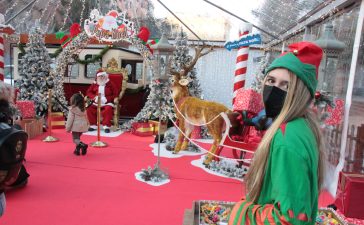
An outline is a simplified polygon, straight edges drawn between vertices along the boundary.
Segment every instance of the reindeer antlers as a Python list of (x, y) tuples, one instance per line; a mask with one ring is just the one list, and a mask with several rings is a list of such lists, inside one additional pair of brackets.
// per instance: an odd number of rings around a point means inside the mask
[(205, 55), (206, 55), (212, 51), (213, 51), (213, 46), (210, 47), (208, 51), (202, 52), (207, 46), (205, 44), (200, 47), (195, 46), (195, 55), (194, 57), (188, 65), (183, 66), (183, 67), (179, 72), (171, 69), (170, 72), (173, 75), (175, 75), (179, 77), (179, 78), (183, 76), (187, 76), (187, 75), (193, 68), (197, 62), (198, 59)]

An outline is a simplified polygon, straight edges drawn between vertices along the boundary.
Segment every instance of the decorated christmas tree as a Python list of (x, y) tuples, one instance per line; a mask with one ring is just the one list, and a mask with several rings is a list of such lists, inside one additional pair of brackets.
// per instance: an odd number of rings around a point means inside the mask
[[(183, 67), (184, 66), (189, 65), (193, 58), (189, 53), (188, 41), (186, 33), (184, 33), (182, 29), (177, 36), (175, 42), (176, 40), (175, 45), (176, 49), (173, 56), (171, 65), (172, 69), (176, 71), (180, 71)], [(202, 98), (202, 90), (200, 86), (200, 83), (197, 77), (197, 75), (196, 68), (192, 68), (188, 75), (187, 79), (190, 81), (188, 85), (188, 88), (191, 96)]]
[(25, 52), (25, 55), (21, 58), (19, 66), (19, 74), (21, 79), (18, 80), (16, 84), (20, 91), (19, 98), (22, 100), (33, 100), (35, 104), (36, 115), (40, 116), (44, 116), (46, 114), (48, 106), (47, 104), (48, 94), (48, 90), (54, 88), (54, 78), (50, 74), (50, 69), (51, 59), (45, 46), (43, 36), (39, 28), (35, 28), (32, 33), (29, 37), (29, 41), (26, 46), (27, 48)]
[(264, 79), (265, 75), (265, 70), (267, 67), (269, 63), (270, 54), (268, 53), (264, 56), (263, 57), (259, 64), (258, 70), (256, 71), (254, 79), (251, 85), (251, 88), (259, 93), (261, 92), (262, 87), (262, 83)]
[(171, 85), (169, 80), (161, 80), (153, 80), (151, 84), (151, 89), (146, 102), (142, 110), (133, 119), (128, 122), (124, 123), (121, 128), (124, 130), (130, 130), (132, 122), (137, 122), (148, 121), (149, 119), (158, 120), (160, 116), (162, 121), (168, 121), (168, 114), (173, 114), (173, 102), (172, 102), (170, 86)]

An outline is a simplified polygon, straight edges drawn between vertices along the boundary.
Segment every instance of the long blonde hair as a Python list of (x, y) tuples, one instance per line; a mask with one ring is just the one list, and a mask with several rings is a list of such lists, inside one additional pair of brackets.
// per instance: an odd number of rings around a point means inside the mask
[[(323, 166), (324, 149), (321, 132), (319, 126), (309, 108), (312, 98), (308, 89), (302, 81), (295, 75), (289, 71), (290, 77), (290, 81), (283, 107), (280, 113), (266, 132), (254, 155), (253, 161), (245, 177), (246, 187), (248, 197), (250, 201), (257, 202), (261, 191), (266, 170), (267, 163), (270, 152), (270, 144), (275, 134), (281, 125), (294, 119), (302, 116), (307, 121), (315, 136), (319, 153), (318, 180), (319, 188), (321, 188), (324, 164)], [(265, 81), (264, 79), (263, 86)]]

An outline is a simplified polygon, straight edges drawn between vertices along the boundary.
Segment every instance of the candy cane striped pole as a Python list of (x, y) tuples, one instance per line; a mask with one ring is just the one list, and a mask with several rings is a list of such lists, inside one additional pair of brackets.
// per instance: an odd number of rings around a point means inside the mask
[(5, 19), (4, 15), (0, 13), (0, 80), (4, 80), (4, 75), (5, 77), (4, 70), (4, 33), (9, 35), (13, 34), (15, 30), (14, 29), (11, 25), (5, 25)]
[[(239, 89), (244, 88), (245, 84), (246, 75), (247, 67), (247, 63), (249, 50), (249, 46), (243, 46), (238, 49), (236, 63), (235, 75), (234, 79), (233, 98), (233, 103), (235, 102), (236, 94)], [(244, 23), (240, 28), (239, 31), (239, 40), (244, 36), (249, 35), (247, 34), (251, 33), (252, 28), (251, 24)]]
[[(4, 72), (4, 36), (2, 32), (0, 32), (0, 80), (4, 81), (4, 75), (5, 77)], [(0, 25), (3, 25), (5, 23), (5, 19), (3, 14), (0, 14)]]
[(4, 72), (4, 36), (1, 32), (0, 34), (0, 80), (4, 81), (4, 75), (5, 77)]

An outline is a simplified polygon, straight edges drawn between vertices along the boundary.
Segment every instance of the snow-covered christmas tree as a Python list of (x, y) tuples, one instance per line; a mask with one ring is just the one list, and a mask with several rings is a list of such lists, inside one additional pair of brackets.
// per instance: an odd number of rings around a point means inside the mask
[(170, 86), (171, 85), (170, 80), (158, 80), (160, 79), (151, 81), (151, 89), (146, 102), (142, 110), (131, 120), (123, 124), (121, 128), (124, 130), (130, 130), (132, 122), (137, 122), (148, 121), (149, 119), (158, 120), (160, 116), (162, 121), (168, 121), (168, 115), (173, 115), (173, 102), (171, 97), (171, 93)]
[(269, 63), (270, 53), (266, 53), (263, 57), (259, 64), (258, 70), (256, 71), (254, 79), (251, 85), (251, 88), (259, 93), (261, 93), (262, 85), (263, 79), (264, 81), (265, 74), (265, 70), (267, 67)]
[(36, 115), (40, 116), (44, 116), (46, 114), (48, 106), (47, 104), (48, 94), (48, 90), (54, 88), (54, 78), (50, 74), (50, 69), (51, 59), (45, 46), (43, 36), (39, 28), (35, 28), (32, 33), (29, 37), (29, 41), (26, 46), (27, 48), (19, 66), (19, 74), (21, 79), (18, 80), (16, 84), (20, 91), (19, 98), (22, 100), (33, 100), (35, 104)]
[[(183, 32), (182, 28), (181, 30), (177, 36), (175, 41), (175, 45), (176, 49), (173, 56), (171, 65), (172, 69), (176, 71), (180, 71), (183, 67), (183, 66), (187, 66), (191, 62), (193, 58), (189, 53), (189, 48), (188, 43), (187, 34)], [(191, 96), (202, 98), (202, 91), (199, 80), (198, 81), (197, 75), (196, 68), (192, 68), (188, 75), (187, 79), (190, 81), (188, 85), (188, 88)]]

